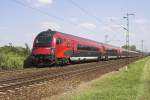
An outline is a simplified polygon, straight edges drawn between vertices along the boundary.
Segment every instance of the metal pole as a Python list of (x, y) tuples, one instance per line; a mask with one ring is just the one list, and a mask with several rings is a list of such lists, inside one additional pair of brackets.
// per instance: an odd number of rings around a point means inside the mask
[(142, 47), (142, 57), (143, 55), (143, 46), (144, 40), (141, 41)]
[(129, 17), (130, 15), (134, 15), (135, 14), (130, 14), (128, 12), (124, 18), (127, 20), (127, 27), (126, 32), (127, 30), (126, 37), (126, 42), (127, 48), (125, 49), (129, 50), (130, 40), (129, 35), (130, 31), (129, 26)]
[[(127, 13), (125, 17), (123, 18), (125, 18), (127, 22), (127, 25), (126, 32), (127, 30), (126, 35), (126, 50), (128, 51), (127, 56), (128, 57), (129, 57), (129, 53), (130, 45), (130, 40), (129, 36), (130, 32), (129, 25), (129, 17), (130, 15), (134, 15), (135, 14), (131, 14)], [(129, 64), (129, 61), (126, 63)]]
[(108, 41), (108, 35), (105, 35), (105, 42), (107, 45)]
[[(127, 50), (129, 50), (129, 14), (127, 12), (127, 32), (126, 36), (127, 40)], [(129, 57), (129, 54), (128, 55)]]

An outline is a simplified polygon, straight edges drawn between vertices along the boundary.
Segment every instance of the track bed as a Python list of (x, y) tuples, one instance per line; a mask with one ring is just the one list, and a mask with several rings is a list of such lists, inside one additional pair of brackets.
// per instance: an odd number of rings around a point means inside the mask
[(34, 99), (36, 100), (46, 96), (51, 96), (60, 93), (76, 86), (82, 81), (87, 81), (95, 78), (106, 73), (116, 70), (118, 70), (122, 67), (127, 64), (128, 60), (130, 62), (132, 62), (138, 59), (138, 58), (132, 58), (127, 59), (123, 59), (113, 60), (102, 62), (96, 62), (80, 64), (73, 65), (69, 65), (65, 67), (44, 68), (40, 69), (30, 69), (14, 72), (3, 73), (6, 74), (1, 77), (0, 78), (0, 97), (3, 98), (9, 98), (10, 96), (10, 100), (15, 99)]

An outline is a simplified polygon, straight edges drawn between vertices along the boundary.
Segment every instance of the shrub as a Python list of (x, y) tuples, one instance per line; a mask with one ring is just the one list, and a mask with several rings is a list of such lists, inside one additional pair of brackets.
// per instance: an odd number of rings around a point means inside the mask
[(0, 47), (0, 69), (7, 69), (5, 70), (10, 69), (19, 69), (23, 68), (23, 63), (25, 59), (30, 53), (29, 49), (28, 49), (21, 47), (7, 46), (2, 46), (4, 47)]
[(25, 58), (25, 57), (19, 55), (12, 52), (8, 52), (10, 53), (7, 53), (3, 54), (5, 53), (0, 54), (0, 67), (3, 69), (13, 69), (16, 68), (14, 69), (23, 68), (23, 62)]

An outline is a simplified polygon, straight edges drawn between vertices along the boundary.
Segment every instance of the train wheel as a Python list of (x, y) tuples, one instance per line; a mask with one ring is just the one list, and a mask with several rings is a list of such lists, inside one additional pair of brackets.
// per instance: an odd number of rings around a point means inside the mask
[(103, 56), (98, 56), (98, 57), (97, 61), (101, 61), (102, 57)]
[(105, 55), (105, 61), (108, 61), (109, 60), (107, 55), (106, 57)]
[(69, 59), (65, 58), (61, 59), (58, 61), (59, 65), (63, 66), (69, 64), (70, 64), (70, 63)]

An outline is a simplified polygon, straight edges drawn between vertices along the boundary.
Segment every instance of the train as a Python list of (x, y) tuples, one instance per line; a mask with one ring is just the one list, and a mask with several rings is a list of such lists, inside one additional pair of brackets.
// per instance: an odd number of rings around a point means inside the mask
[(56, 31), (54, 31), (50, 29), (47, 30), (39, 33), (34, 40), (33, 45), (32, 52), (30, 56), (24, 61), (24, 67), (35, 66), (48, 66), (57, 64), (59, 65), (63, 65), (70, 64), (76, 62), (96, 61), (106, 61), (112, 59), (120, 59), (130, 57), (135, 57), (140, 56), (140, 53), (139, 52), (127, 50), (123, 48), (95, 41), (72, 35)]

